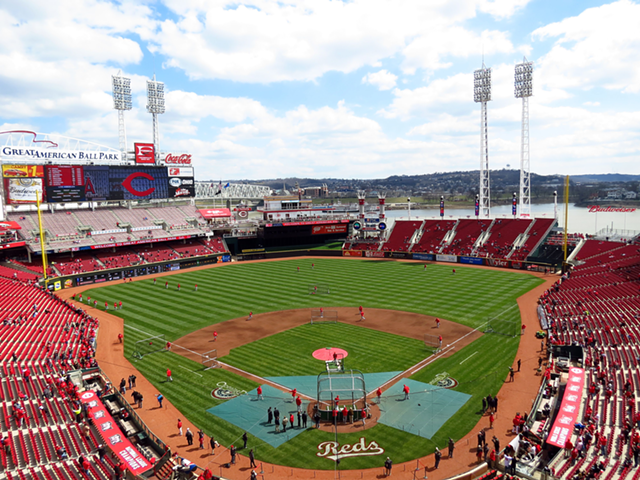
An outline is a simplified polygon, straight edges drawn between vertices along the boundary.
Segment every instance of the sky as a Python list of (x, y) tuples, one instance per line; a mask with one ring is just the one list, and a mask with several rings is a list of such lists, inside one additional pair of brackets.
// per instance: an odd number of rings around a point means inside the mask
[(133, 109), (125, 113), (128, 149), (136, 142), (152, 142), (152, 118), (146, 111), (146, 81), (156, 75), (166, 88), (166, 113), (159, 116), (160, 148), (166, 153), (191, 153), (198, 180), (254, 179), (283, 177), (382, 178), (389, 176), (480, 169), (480, 105), (473, 102), (473, 71), (484, 65), (492, 69), (492, 100), (488, 105), (489, 169), (520, 168), (522, 100), (514, 97), (514, 66), (525, 59), (534, 62), (533, 95), (529, 100), (531, 171), (539, 174), (640, 173), (640, 1), (623, 0), (607, 3), (589, 0), (276, 0), (120, 0), (24, 0), (0, 2), (0, 59), (0, 131), (23, 129), (58, 134), (118, 148), (118, 118), (113, 106), (110, 77), (120, 72), (132, 81)]

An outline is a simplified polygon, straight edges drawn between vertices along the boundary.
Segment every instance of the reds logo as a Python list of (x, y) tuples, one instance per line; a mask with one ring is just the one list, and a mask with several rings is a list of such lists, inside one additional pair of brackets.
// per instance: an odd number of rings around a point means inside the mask
[(135, 157), (136, 163), (141, 164), (151, 164), (155, 163), (155, 149), (153, 144), (149, 143), (134, 143), (135, 151)]
[(126, 177), (122, 183), (123, 187), (133, 195), (141, 197), (149, 195), (155, 191), (155, 187), (151, 187), (147, 189), (142, 191), (135, 189), (132, 185), (132, 181), (137, 178), (141, 177), (153, 182), (155, 179), (150, 175), (146, 173), (142, 172), (135, 172)]

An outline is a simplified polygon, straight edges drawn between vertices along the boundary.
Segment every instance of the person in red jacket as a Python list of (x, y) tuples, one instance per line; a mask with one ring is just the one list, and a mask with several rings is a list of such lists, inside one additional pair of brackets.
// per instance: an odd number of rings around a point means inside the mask
[(259, 386), (257, 388), (257, 396), (258, 400), (263, 400), (263, 393), (262, 388), (263, 387)]
[(408, 400), (409, 398), (410, 388), (405, 384), (404, 386), (403, 384), (404, 400)]
[(302, 402), (300, 396), (298, 395), (295, 400), (297, 408), (297, 412), (301, 413), (302, 411), (301, 406)]
[(183, 435), (183, 431), (182, 429), (183, 425), (181, 419), (178, 419), (177, 424), (178, 432), (179, 430), (179, 435), (181, 436)]
[(167, 369), (167, 377), (168, 381), (173, 381), (172, 377), (172, 373), (170, 369)]
[(377, 403), (380, 404), (381, 402), (382, 391), (380, 387), (379, 387), (376, 392), (377, 399)]

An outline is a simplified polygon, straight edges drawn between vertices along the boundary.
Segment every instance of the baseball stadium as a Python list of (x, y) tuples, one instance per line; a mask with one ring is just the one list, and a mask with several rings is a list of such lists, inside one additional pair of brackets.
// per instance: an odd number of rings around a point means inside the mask
[[(558, 224), (558, 204), (548, 217), (531, 214), (528, 150), (522, 157), (519, 195), (514, 194), (511, 215), (491, 215), (488, 151), (483, 143), (478, 196), (467, 217), (448, 216), (444, 196), (434, 218), (389, 219), (384, 192), (372, 198), (362, 191), (353, 210), (313, 206), (301, 189), (278, 196), (265, 186), (197, 181), (191, 153), (161, 151), (155, 129), (153, 140), (120, 150), (76, 139), (21, 130), (0, 133), (3, 182), (0, 263), (2, 480), (205, 479), (365, 478), (448, 479), (639, 478), (640, 416), (635, 398), (640, 394), (640, 234), (583, 235)], [(490, 96), (490, 68), (475, 71), (475, 99), (482, 107), (481, 138), (486, 139), (486, 103)], [(516, 65), (516, 85), (524, 102), (531, 94), (531, 63)], [(114, 107), (127, 103), (127, 78), (113, 77)], [(152, 81), (150, 99), (162, 98), (162, 83)], [(569, 178), (559, 199), (568, 205)]]

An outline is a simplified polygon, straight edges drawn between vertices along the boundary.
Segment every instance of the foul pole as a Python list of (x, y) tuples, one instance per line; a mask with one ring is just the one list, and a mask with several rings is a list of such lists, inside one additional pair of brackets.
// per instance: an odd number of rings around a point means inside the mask
[(563, 272), (566, 267), (567, 258), (568, 242), (567, 232), (568, 226), (568, 220), (569, 198), (569, 177), (567, 174), (565, 181), (565, 210), (564, 221), (563, 244), (563, 251), (564, 255), (563, 268)]
[(48, 279), (47, 270), (47, 257), (45, 245), (45, 233), (43, 227), (42, 217), (40, 208), (41, 204), (40, 202), (41, 192), (36, 190), (36, 203), (37, 209), (39, 230), (41, 250), (43, 274), (45, 289), (47, 288)]

